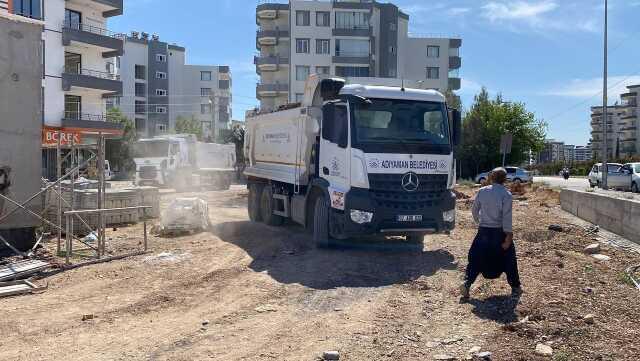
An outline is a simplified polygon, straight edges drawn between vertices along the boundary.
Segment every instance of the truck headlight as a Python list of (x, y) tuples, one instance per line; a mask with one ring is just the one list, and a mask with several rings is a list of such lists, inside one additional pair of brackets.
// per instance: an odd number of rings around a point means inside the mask
[(373, 213), (371, 212), (364, 211), (358, 210), (353, 210), (353, 208), (350, 212), (350, 216), (352, 221), (358, 224), (370, 223), (371, 222), (373, 217)]
[(454, 209), (447, 211), (443, 212), (443, 221), (448, 223), (452, 223), (455, 222), (455, 209)]

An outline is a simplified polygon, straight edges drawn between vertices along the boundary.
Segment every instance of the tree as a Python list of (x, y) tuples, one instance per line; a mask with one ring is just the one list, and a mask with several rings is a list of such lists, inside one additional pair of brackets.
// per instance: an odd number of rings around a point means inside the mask
[(106, 156), (112, 166), (119, 169), (121, 173), (129, 173), (135, 170), (135, 162), (133, 161), (132, 148), (133, 144), (137, 139), (135, 128), (132, 121), (125, 116), (118, 108), (112, 108), (107, 111), (106, 121), (123, 125), (123, 137), (120, 139), (108, 139), (105, 144)]
[(202, 125), (192, 114), (191, 118), (187, 118), (183, 116), (178, 116), (176, 119), (175, 131), (179, 134), (193, 134), (197, 136), (198, 140), (202, 140)]
[(502, 157), (500, 153), (500, 144), (502, 135), (506, 133), (513, 133), (513, 142), (511, 154), (507, 154), (507, 163), (514, 165), (519, 165), (525, 163), (529, 160), (529, 152), (537, 153), (543, 149), (546, 135), (547, 124), (542, 120), (536, 119), (534, 114), (527, 110), (524, 103), (505, 103), (500, 94), (492, 101), (487, 91), (484, 87), (480, 93), (475, 96), (473, 104), (464, 117), (462, 143), (457, 149), (459, 162), (461, 163), (462, 177), (471, 177), (483, 171), (489, 170), (502, 164)]

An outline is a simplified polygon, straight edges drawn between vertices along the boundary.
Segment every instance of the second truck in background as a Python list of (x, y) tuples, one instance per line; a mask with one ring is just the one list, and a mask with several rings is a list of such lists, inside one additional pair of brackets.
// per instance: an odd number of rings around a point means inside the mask
[(134, 160), (136, 164), (136, 178), (135, 182), (137, 186), (148, 185), (170, 187), (180, 190), (191, 190), (195, 187), (206, 187), (220, 190), (229, 188), (235, 173), (235, 146), (231, 145), (199, 142), (194, 135), (183, 135), (179, 134), (161, 136), (145, 139), (141, 139), (134, 144)]

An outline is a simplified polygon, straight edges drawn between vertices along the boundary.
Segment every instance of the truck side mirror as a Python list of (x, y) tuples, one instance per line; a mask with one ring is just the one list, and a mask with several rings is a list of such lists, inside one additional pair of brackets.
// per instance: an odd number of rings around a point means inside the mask
[(451, 111), (452, 127), (452, 135), (453, 145), (456, 146), (460, 144), (462, 139), (462, 122), (461, 113), (460, 111), (456, 109), (452, 109)]

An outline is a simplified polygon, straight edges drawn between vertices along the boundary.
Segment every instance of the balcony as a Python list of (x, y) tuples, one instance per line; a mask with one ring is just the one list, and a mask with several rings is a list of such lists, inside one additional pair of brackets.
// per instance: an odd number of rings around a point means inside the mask
[(457, 69), (461, 68), (461, 58), (458, 56), (450, 56), (449, 59), (449, 69)]
[(65, 114), (62, 120), (62, 127), (67, 128), (74, 128), (83, 129), (83, 131), (97, 134), (99, 133), (117, 135), (121, 135), (124, 129), (124, 125), (112, 122), (104, 115), (89, 114), (72, 111), (65, 111)]
[(638, 139), (634, 137), (632, 138), (621, 139), (621, 143), (625, 143), (636, 142), (637, 140)]
[(361, 52), (356, 52), (336, 51), (336, 55), (332, 57), (333, 63), (350, 64), (365, 64), (369, 65), (371, 62), (371, 58), (370, 54)]
[(277, 28), (273, 30), (261, 30), (263, 29), (257, 31), (257, 42), (258, 48), (261, 46), (273, 46), (278, 44), (281, 39), (287, 39), (290, 37), (288, 29), (281, 29)]
[(70, 91), (88, 89), (96, 90), (102, 93), (121, 94), (122, 92), (123, 86), (119, 76), (111, 73), (85, 69), (78, 69), (74, 67), (68, 67), (63, 70), (62, 77), (62, 91)]
[(352, 26), (354, 27), (342, 28), (335, 28), (332, 30), (333, 36), (339, 36), (360, 37), (371, 37), (373, 33), (372, 27), (366, 26)]
[(621, 132), (632, 131), (636, 131), (637, 129), (637, 127), (635, 126), (631, 126), (629, 127), (625, 127), (620, 129)]
[(284, 11), (289, 11), (289, 5), (284, 3), (265, 3), (257, 6), (256, 10), (257, 18), (267, 20), (273, 20), (277, 18), (279, 12)]
[(461, 79), (459, 78), (448, 78), (448, 84), (449, 90), (459, 90), (461, 87)]
[(288, 92), (288, 84), (276, 83), (270, 84), (258, 84), (256, 88), (257, 98), (265, 97), (275, 97), (281, 95), (286, 95)]
[(74, 23), (70, 23), (64, 22), (62, 29), (62, 42), (64, 46), (77, 45), (75, 44), (86, 45), (93, 45), (101, 50), (103, 58), (109, 58), (123, 55), (124, 41), (125, 36), (123, 34), (115, 33), (105, 29), (84, 24)]
[[(106, 18), (121, 15), (123, 14), (123, 0), (91, 0), (97, 8), (98, 7), (102, 14)], [(66, 1), (75, 2), (72, 0), (64, 0)]]
[(289, 66), (289, 59), (284, 57), (276, 56), (270, 56), (254, 56), (254, 63), (256, 67), (258, 74), (263, 71), (278, 71), (282, 65)]
[(352, 10), (357, 9), (372, 9), (373, 7), (373, 1), (369, 0), (351, 1), (345, 1), (333, 0), (333, 8), (336, 9), (348, 9)]

